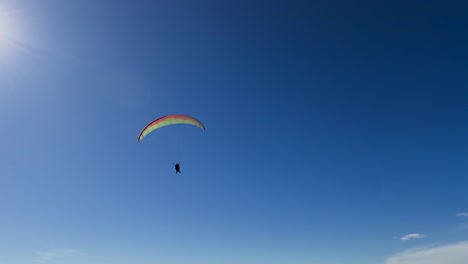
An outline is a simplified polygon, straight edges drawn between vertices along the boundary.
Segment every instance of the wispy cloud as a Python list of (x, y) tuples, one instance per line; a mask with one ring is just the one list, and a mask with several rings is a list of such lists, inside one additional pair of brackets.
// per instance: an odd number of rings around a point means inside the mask
[(468, 212), (464, 212), (456, 214), (457, 217), (468, 217)]
[(57, 249), (46, 251), (42, 251), (37, 253), (38, 257), (38, 261), (41, 263), (51, 263), (54, 261), (60, 261), (81, 255), (81, 252), (76, 249), (71, 248), (67, 249)]
[(385, 264), (452, 264), (464, 264), (468, 263), (468, 241), (463, 241), (463, 242), (429, 248), (416, 249), (402, 252), (391, 257), (386, 260)]
[(400, 238), (400, 240), (407, 241), (413, 239), (417, 239), (425, 237), (426, 236), (421, 234), (415, 233), (411, 234), (408, 234)]

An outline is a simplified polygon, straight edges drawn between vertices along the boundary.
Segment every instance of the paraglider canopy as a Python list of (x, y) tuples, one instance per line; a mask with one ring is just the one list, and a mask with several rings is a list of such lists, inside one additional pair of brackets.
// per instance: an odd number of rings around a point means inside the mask
[(193, 117), (187, 115), (179, 114), (170, 114), (172, 115), (167, 115), (159, 118), (151, 122), (145, 127), (143, 129), (139, 135), (138, 140), (139, 142), (146, 136), (153, 131), (159, 128), (170, 125), (180, 124), (184, 124), (193, 125), (205, 130), (205, 126), (198, 120)]

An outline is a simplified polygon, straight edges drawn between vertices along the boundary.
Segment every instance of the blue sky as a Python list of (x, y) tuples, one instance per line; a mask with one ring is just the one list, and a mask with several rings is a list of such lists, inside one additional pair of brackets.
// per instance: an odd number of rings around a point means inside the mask
[[(0, 264), (47, 263), (104, 263), (225, 264), (294, 263), (407, 264), (425, 257), (457, 264), (468, 259), (468, 211), (467, 176), (468, 140), (467, 38), (468, 22), (463, 1), (267, 1), (113, 1), (5, 0), (0, 3), (0, 191)], [(207, 131), (188, 126), (164, 127), (137, 143), (138, 132), (151, 120), (170, 113), (190, 114), (204, 122)], [(180, 160), (182, 174), (175, 174), (172, 163)]]

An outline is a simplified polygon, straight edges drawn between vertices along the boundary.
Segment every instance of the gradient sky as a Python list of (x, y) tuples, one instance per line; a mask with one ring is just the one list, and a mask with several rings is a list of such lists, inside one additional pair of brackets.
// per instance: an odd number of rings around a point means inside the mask
[[(466, 1), (257, 1), (251, 0), (221, 1), (11, 0), (0, 1), (0, 243), (0, 263), (95, 264), (264, 264), (341, 264), (410, 263), (395, 254), (415, 254), (413, 248), (446, 246), (468, 251), (468, 243), (451, 245), (468, 239), (468, 77), (468, 22)], [(155, 131), (138, 144), (138, 133), (151, 120), (170, 113), (190, 114), (204, 122), (206, 131), (190, 126), (171, 126)], [(180, 161), (182, 174), (175, 174), (172, 163)], [(438, 252), (454, 252), (441, 248)]]

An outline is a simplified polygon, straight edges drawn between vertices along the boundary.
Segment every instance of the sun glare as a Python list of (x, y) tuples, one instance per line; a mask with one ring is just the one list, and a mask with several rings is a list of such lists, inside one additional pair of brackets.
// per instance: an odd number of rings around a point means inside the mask
[(9, 48), (16, 46), (19, 41), (20, 37), (19, 22), (18, 15), (20, 15), (20, 9), (12, 4), (13, 3), (7, 4), (4, 2), (0, 4), (0, 50), (2, 53), (6, 52), (8, 53), (13, 51)]
[(20, 24), (22, 16), (22, 9), (19, 7), (17, 2), (5, 0), (0, 0), (0, 93), (0, 99), (6, 98), (5, 92), (17, 91), (14, 81), (17, 67), (18, 67), (17, 60), (21, 45), (22, 40), (21, 35)]
[(11, 33), (10, 31), (11, 27), (10, 23), (7, 21), (9, 20), (4, 17), (3, 18), (0, 14), (0, 41), (5, 42), (7, 42), (10, 37)]
[(8, 17), (8, 13), (4, 10), (0, 10), (0, 51), (4, 51), (7, 46), (9, 46), (13, 40), (13, 35), (12, 37), (13, 31), (13, 26), (11, 20), (12, 19)]

